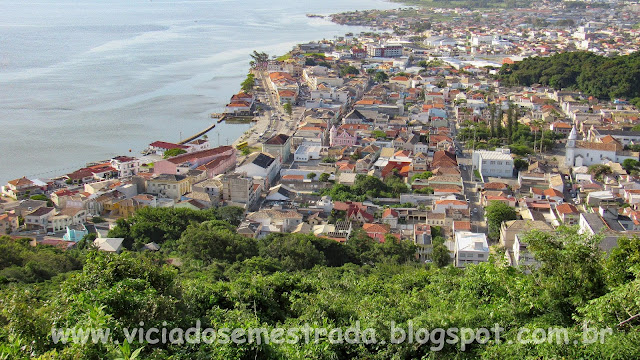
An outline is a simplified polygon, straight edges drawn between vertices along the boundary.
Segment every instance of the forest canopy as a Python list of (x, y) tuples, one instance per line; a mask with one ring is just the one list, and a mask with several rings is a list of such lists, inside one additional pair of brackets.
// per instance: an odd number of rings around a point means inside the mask
[[(379, 359), (440, 358), (444, 359), (507, 358), (602, 358), (623, 359), (640, 358), (640, 304), (637, 296), (640, 285), (640, 240), (620, 239), (619, 246), (606, 256), (597, 245), (602, 238), (578, 234), (574, 228), (559, 228), (555, 234), (530, 232), (523, 239), (540, 265), (520, 268), (506, 266), (501, 256), (494, 255), (490, 261), (460, 269), (449, 266), (439, 267), (416, 262), (414, 244), (389, 237), (382, 244), (368, 237), (362, 230), (356, 230), (346, 244), (305, 234), (275, 234), (258, 240), (237, 235), (225, 217), (233, 220), (235, 210), (200, 213), (167, 209), (153, 209), (119, 223), (114, 231), (126, 234), (131, 245), (143, 243), (151, 238), (139, 230), (167, 222), (152, 238), (164, 240), (161, 252), (103, 253), (89, 247), (66, 251), (44, 246), (33, 247), (24, 241), (1, 237), (2, 270), (13, 269), (7, 276), (30, 268), (44, 277), (12, 277), (0, 284), (0, 358), (5, 359), (276, 359)], [(333, 343), (325, 335), (318, 342), (177, 344), (139, 342), (125, 343), (124, 329), (157, 327), (188, 329), (198, 322), (205, 328), (265, 328), (268, 332), (279, 328), (350, 329), (356, 325), (374, 331), (376, 340), (390, 339), (392, 321), (398, 328), (491, 328), (497, 324), (504, 329), (498, 339), (469, 343), (462, 349), (459, 342), (441, 344), (408, 342)], [(109, 328), (115, 341), (94, 343), (54, 342), (51, 335), (52, 328)], [(515, 340), (520, 329), (565, 328), (569, 342), (522, 343)], [(583, 327), (611, 330), (600, 341), (582, 344)]]
[(629, 100), (637, 106), (640, 105), (640, 54), (636, 52), (629, 55), (608, 57), (597, 55), (590, 52), (567, 52), (545, 57), (530, 57), (513, 64), (504, 64), (500, 70), (498, 77), (504, 85), (527, 86), (538, 84), (549, 86), (555, 89), (571, 89), (582, 92), (586, 95), (608, 100), (622, 99)]

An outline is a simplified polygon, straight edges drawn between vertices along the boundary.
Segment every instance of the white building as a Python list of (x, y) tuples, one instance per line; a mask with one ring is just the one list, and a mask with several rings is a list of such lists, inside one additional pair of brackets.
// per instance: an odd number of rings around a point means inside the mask
[(465, 231), (456, 231), (454, 236), (455, 240), (454, 257), (455, 266), (460, 267), (464, 267), (469, 264), (476, 264), (487, 261), (489, 256), (489, 248), (486, 236), (484, 233), (476, 233)]
[(270, 186), (274, 181), (280, 170), (281, 164), (280, 160), (269, 154), (265, 153), (254, 153), (246, 158), (244, 162), (236, 169), (236, 173), (245, 173), (247, 177), (254, 178), (258, 177), (266, 180), (265, 187)]
[(473, 151), (472, 160), (473, 168), (479, 171), (483, 177), (489, 176), (494, 177), (513, 177), (514, 163), (513, 158), (511, 157), (509, 149), (496, 149), (496, 151), (479, 150)]
[(638, 160), (640, 157), (640, 153), (636, 152), (628, 151), (623, 150), (622, 144), (616, 140), (612, 140), (608, 142), (593, 142), (577, 140), (577, 132), (574, 125), (567, 140), (566, 151), (566, 165), (570, 167), (588, 166), (596, 164), (604, 164), (610, 161), (614, 162), (621, 163), (626, 159), (633, 159)]
[(308, 145), (304, 144), (299, 146), (296, 150), (294, 154), (294, 161), (301, 162), (307, 162), (310, 160), (316, 160), (321, 159), (322, 147), (317, 145)]
[(118, 171), (118, 177), (122, 178), (125, 177), (129, 177), (135, 175), (139, 172), (140, 161), (136, 158), (125, 156), (119, 156), (111, 159), (110, 162), (111, 166)]

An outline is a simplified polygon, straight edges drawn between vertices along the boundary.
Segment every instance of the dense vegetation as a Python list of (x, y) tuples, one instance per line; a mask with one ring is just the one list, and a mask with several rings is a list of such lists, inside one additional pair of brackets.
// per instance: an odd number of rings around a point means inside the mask
[(566, 52), (547, 57), (532, 57), (516, 63), (503, 65), (499, 73), (499, 79), (507, 85), (515, 85), (528, 86), (536, 83), (550, 86), (556, 89), (573, 89), (581, 91), (585, 94), (602, 99), (612, 100), (620, 98), (629, 100), (636, 105), (640, 105), (640, 55), (636, 52), (629, 55), (609, 57), (600, 56), (589, 52)]
[[(198, 218), (197, 212), (154, 209), (130, 222), (135, 227), (157, 226), (159, 218), (175, 224), (162, 230), (175, 233), (166, 237), (164, 252), (107, 254), (88, 249), (74, 253), (84, 266), (53, 269), (60, 274), (44, 282), (33, 283), (28, 279), (0, 285), (0, 358), (81, 359), (131, 359), (133, 351), (140, 348), (139, 359), (293, 359), (526, 358), (602, 358), (627, 359), (640, 357), (640, 330), (638, 292), (640, 285), (640, 240), (620, 240), (620, 246), (606, 258), (596, 247), (597, 239), (577, 235), (574, 229), (560, 229), (559, 234), (532, 233), (525, 239), (542, 266), (525, 270), (502, 266), (498, 259), (462, 270), (447, 266), (442, 268), (414, 263), (414, 246), (389, 239), (380, 245), (358, 230), (346, 245), (308, 235), (278, 235), (259, 240), (238, 237), (215, 212), (207, 214), (209, 221), (192, 221), (184, 227), (182, 217)], [(375, 330), (376, 343), (330, 343), (324, 335), (319, 342), (219, 344), (174, 344), (124, 343), (123, 328), (141, 327), (191, 328), (199, 320), (204, 328), (273, 328), (280, 327), (348, 328), (356, 325)], [(472, 343), (463, 352), (459, 343), (428, 344), (380, 342), (390, 339), (391, 322), (406, 330), (410, 321), (415, 328), (492, 327), (497, 323), (504, 329), (498, 342), (492, 337), (486, 344)], [(119, 343), (54, 343), (50, 335), (52, 327), (110, 328)], [(40, 259), (75, 255), (48, 248), (25, 249), (23, 242), (2, 238), (2, 263), (25, 267), (25, 258), (37, 253)], [(566, 327), (569, 343), (551, 341), (536, 345), (515, 341), (520, 328)], [(613, 329), (600, 343), (581, 344), (583, 326)], [(148, 241), (148, 237), (128, 232), (132, 244)], [(178, 256), (184, 263), (178, 268), (167, 265), (166, 260)]]
[(328, 195), (335, 201), (360, 201), (371, 200), (375, 198), (397, 198), (400, 194), (409, 192), (409, 189), (402, 179), (392, 174), (389, 175), (383, 180), (373, 176), (358, 174), (353, 185), (335, 184), (331, 187), (323, 190), (322, 195)]

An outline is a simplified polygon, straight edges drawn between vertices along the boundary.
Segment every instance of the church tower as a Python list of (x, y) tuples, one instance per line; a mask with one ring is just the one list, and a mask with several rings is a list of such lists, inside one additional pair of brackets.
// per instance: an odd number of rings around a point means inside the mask
[(330, 146), (334, 146), (335, 139), (337, 135), (337, 130), (335, 126), (336, 125), (333, 125), (330, 130), (330, 134), (329, 138), (330, 142)]
[(577, 137), (577, 131), (575, 127), (574, 125), (568, 137), (566, 147), (566, 161), (565, 161), (567, 166), (572, 167), (574, 166), (575, 154), (575, 149)]

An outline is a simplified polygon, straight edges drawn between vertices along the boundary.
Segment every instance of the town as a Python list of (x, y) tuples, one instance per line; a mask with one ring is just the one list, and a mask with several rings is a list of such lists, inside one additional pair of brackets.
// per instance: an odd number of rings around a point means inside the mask
[[(420, 262), (462, 267), (487, 261), (492, 254), (500, 254), (511, 267), (536, 263), (522, 235), (533, 229), (551, 233), (561, 226), (577, 226), (579, 233), (603, 236), (599, 247), (606, 252), (615, 247), (619, 238), (640, 235), (640, 97), (625, 97), (625, 90), (592, 95), (571, 83), (577, 76), (517, 74), (519, 63), (581, 51), (600, 57), (633, 56), (640, 46), (638, 7), (621, 8), (592, 6), (576, 8), (560, 3), (542, 4), (533, 12), (449, 9), (407, 9), (336, 14), (330, 17), (337, 23), (370, 26), (378, 30), (301, 44), (280, 57), (254, 51), (248, 78), (226, 107), (223, 118), (252, 118), (256, 125), (231, 145), (214, 147), (206, 135), (180, 145), (159, 140), (150, 144), (141, 157), (125, 155), (88, 164), (83, 168), (52, 179), (18, 178), (2, 186), (0, 233), (33, 239), (33, 243), (70, 248), (91, 233), (96, 247), (103, 251), (122, 252), (124, 239), (108, 237), (118, 219), (126, 218), (143, 208), (184, 208), (196, 210), (234, 206), (244, 212), (236, 233), (258, 239), (273, 233), (311, 234), (346, 244), (357, 231), (379, 242), (406, 241), (415, 244)], [(162, 245), (148, 242), (143, 249), (157, 251)]]

